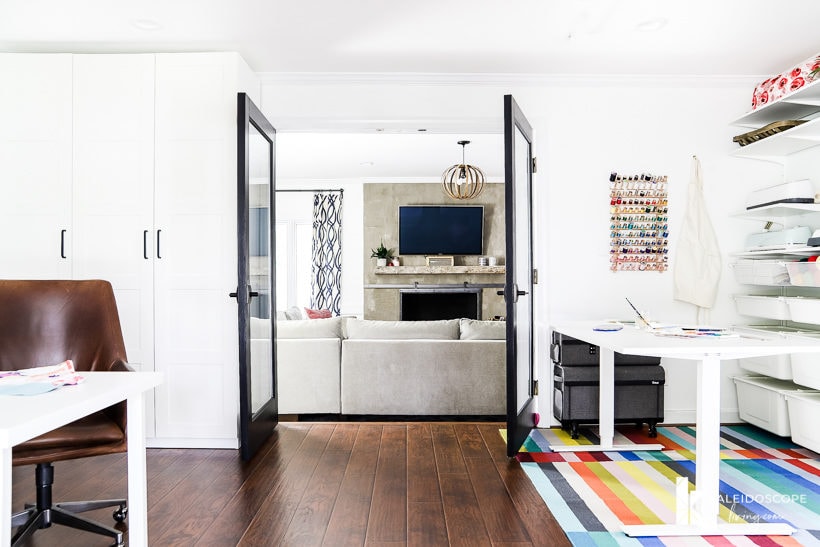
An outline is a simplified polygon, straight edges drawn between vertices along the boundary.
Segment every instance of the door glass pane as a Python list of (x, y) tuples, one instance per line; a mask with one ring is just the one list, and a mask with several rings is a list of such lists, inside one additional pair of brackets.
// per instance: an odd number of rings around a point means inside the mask
[(252, 123), (249, 132), (250, 171), (249, 190), (249, 232), (250, 288), (259, 294), (250, 300), (251, 341), (250, 345), (251, 381), (251, 412), (256, 413), (273, 395), (273, 367), (271, 323), (271, 268), (270, 213), (271, 193), (270, 152), (269, 143)]
[(295, 285), (296, 291), (296, 300), (298, 304), (303, 307), (310, 306), (311, 290), (312, 249), (313, 229), (311, 223), (298, 223), (296, 226), (296, 281)]
[(515, 206), (515, 263), (514, 268), (518, 289), (529, 293), (519, 298), (516, 307), (517, 384), (517, 407), (519, 411), (524, 408), (531, 396), (530, 390), (531, 382), (531, 308), (531, 257), (530, 253), (531, 221), (530, 215), (531, 209), (530, 196), (521, 191), (529, 188), (530, 147), (526, 138), (516, 126), (515, 131), (515, 156), (514, 160), (515, 180), (526, 183), (516, 185)]

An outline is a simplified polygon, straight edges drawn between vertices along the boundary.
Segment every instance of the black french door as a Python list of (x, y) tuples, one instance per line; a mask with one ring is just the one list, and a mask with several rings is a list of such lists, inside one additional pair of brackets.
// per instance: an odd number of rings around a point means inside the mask
[(533, 151), (534, 145), (532, 128), (511, 95), (504, 95), (505, 188), (506, 276), (504, 292), (506, 307), (507, 422), (507, 456), (514, 457), (538, 421), (535, 398), (534, 366), (533, 303), (532, 293), (534, 272), (533, 262), (532, 206), (533, 190)]
[(274, 233), (275, 201), (275, 129), (245, 93), (238, 93), (238, 184), (237, 189), (238, 239), (238, 275), (237, 292), (230, 294), (238, 300), (240, 416), (240, 450), (243, 460), (250, 460), (260, 447), (272, 434), (278, 422), (278, 413), (276, 393), (275, 294), (275, 238)]

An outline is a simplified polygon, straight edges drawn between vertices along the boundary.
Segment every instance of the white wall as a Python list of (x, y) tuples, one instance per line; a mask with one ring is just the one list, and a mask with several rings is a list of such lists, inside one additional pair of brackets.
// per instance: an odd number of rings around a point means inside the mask
[[(729, 215), (742, 209), (747, 191), (783, 181), (779, 165), (729, 157), (729, 152), (737, 147), (730, 138), (746, 130), (729, 126), (730, 121), (749, 109), (752, 88), (760, 78), (739, 79), (705, 78), (550, 78), (537, 81), (508, 78), (436, 81), (349, 82), (336, 85), (315, 79), (305, 84), (263, 75), (262, 109), (281, 132), (314, 128), (329, 120), (336, 126), (356, 122), (364, 125), (393, 120), (410, 124), (428, 123), (502, 130), (502, 95), (511, 92), (535, 128), (538, 164), (536, 205), (536, 263), (542, 274), (537, 293), (538, 363), (542, 384), (540, 403), (542, 419), (551, 415), (550, 371), (547, 339), (550, 321), (583, 318), (631, 318), (624, 296), (658, 319), (674, 322), (695, 322), (695, 307), (673, 300), (673, 272), (611, 272), (609, 268), (609, 172), (632, 174), (647, 172), (669, 176), (670, 267), (674, 269), (676, 244), (686, 206), (691, 157), (695, 153), (702, 162), (706, 198), (724, 258), (723, 276), (711, 318), (715, 324), (749, 323), (748, 319), (736, 315), (731, 295), (740, 290), (731, 277), (729, 253), (741, 249), (745, 235), (760, 228)], [(695, 378), (692, 363), (667, 361), (666, 422), (694, 422)], [(723, 386), (723, 420), (737, 420), (734, 387), (728, 379)], [(725, 377), (736, 373), (734, 362), (724, 368)]]

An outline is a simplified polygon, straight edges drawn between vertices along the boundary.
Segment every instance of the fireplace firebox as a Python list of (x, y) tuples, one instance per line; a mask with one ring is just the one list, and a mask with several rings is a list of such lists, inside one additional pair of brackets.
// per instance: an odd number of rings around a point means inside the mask
[(462, 318), (475, 319), (481, 319), (481, 288), (444, 288), (440, 289), (400, 289), (400, 319), (404, 321), (423, 320), (438, 320)]

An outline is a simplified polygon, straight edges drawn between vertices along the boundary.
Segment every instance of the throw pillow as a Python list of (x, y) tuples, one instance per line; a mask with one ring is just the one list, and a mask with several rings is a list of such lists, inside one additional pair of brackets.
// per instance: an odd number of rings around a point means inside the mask
[(461, 318), (460, 321), (460, 340), (506, 340), (506, 323), (503, 321), (484, 321)]
[(322, 319), (331, 318), (332, 314), (330, 310), (326, 309), (322, 309), (316, 310), (308, 308), (304, 308), (306, 315), (308, 319)]
[(287, 320), (298, 320), (305, 319), (300, 308), (296, 306), (291, 306), (284, 312)]

